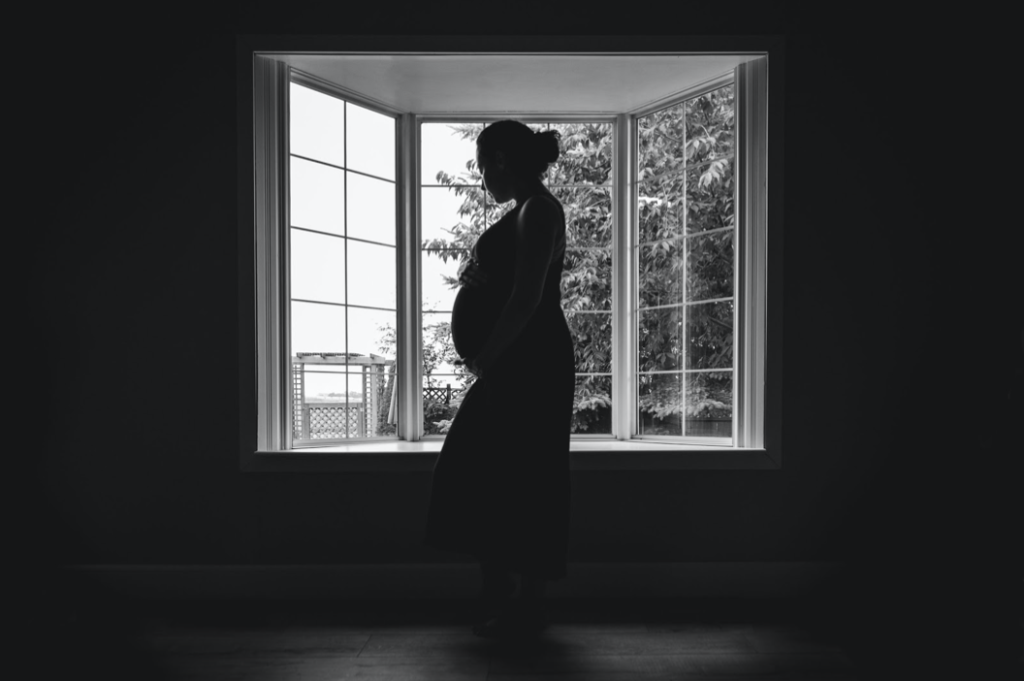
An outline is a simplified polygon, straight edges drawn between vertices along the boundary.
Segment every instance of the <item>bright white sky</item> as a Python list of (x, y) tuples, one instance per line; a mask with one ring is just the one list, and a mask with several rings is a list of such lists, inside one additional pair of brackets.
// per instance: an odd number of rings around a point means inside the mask
[[(395, 325), (395, 178), (394, 119), (292, 83), (290, 93), (291, 225), (323, 233), (291, 229), (292, 352), (350, 352), (380, 355), (378, 324)], [(458, 177), (475, 154), (474, 140), (461, 140), (448, 124), (423, 124), (421, 133), (422, 183), (435, 185), (439, 169)], [(458, 261), (441, 262), (440, 258), (424, 253), (422, 260), (422, 285), (424, 326), (438, 320), (448, 320), (456, 291), (447, 289), (440, 276), (445, 273), (455, 277)], [(463, 200), (446, 187), (423, 187), (421, 205), (422, 239), (450, 238), (445, 231), (460, 220), (457, 210)], [(331, 368), (332, 374), (306, 372), (306, 396), (330, 392), (343, 393), (360, 388), (358, 373), (346, 387), (344, 367)], [(345, 323), (346, 306), (298, 302), (293, 299), (388, 308), (393, 311), (348, 308), (348, 327)], [(344, 235), (377, 243), (336, 238)], [(440, 374), (453, 371), (452, 367), (439, 367)], [(375, 177), (345, 171), (346, 167)]]

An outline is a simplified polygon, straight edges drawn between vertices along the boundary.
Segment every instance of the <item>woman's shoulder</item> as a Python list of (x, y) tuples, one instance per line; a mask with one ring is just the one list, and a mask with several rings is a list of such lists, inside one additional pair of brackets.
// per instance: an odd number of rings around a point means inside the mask
[(565, 213), (564, 208), (559, 200), (553, 194), (546, 192), (542, 192), (533, 195), (523, 202), (522, 207), (530, 206), (529, 213), (532, 215), (542, 215), (547, 212), (553, 207), (557, 212), (552, 215), (558, 215), (558, 219), (564, 223), (565, 217)]

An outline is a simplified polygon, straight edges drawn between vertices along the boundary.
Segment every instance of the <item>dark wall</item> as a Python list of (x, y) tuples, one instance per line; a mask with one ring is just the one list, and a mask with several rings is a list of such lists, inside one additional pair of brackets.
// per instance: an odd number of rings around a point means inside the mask
[[(822, 14), (762, 3), (751, 14), (713, 5), (680, 9), (679, 24), (649, 15), (611, 23), (591, 10), (546, 9), (538, 26), (529, 15), (510, 14), (500, 25), (502, 34), (639, 34), (778, 35), (785, 39), (784, 286), (770, 301), (786, 323), (782, 356), (782, 471), (583, 472), (574, 475), (572, 561), (766, 561), (849, 560), (868, 567), (936, 561), (944, 566), (1006, 565), (1017, 498), (1006, 485), (1015, 461), (1003, 447), (1012, 362), (1019, 362), (1019, 318), (1006, 313), (1005, 246), (987, 241), (978, 251), (991, 265), (950, 272), (943, 257), (976, 251), (975, 245), (945, 238), (970, 227), (949, 216), (928, 175), (945, 156), (933, 77), (922, 79), (921, 54), (928, 45), (914, 27), (853, 12)], [(57, 77), (34, 83), (44, 138), (56, 141), (37, 170), (53, 183), (44, 204), (49, 224), (38, 245), (45, 295), (36, 328), (50, 352), (45, 454), (40, 461), (38, 511), (52, 526), (38, 548), (53, 563), (307, 563), (460, 561), (419, 546), (431, 475), (239, 473), (240, 428), (239, 360), (239, 257), (238, 245), (235, 33), (484, 34), (498, 30), (466, 19), (476, 12), (468, 7), (454, 23), (426, 9), (345, 11), (254, 10), (247, 15), (173, 14), (159, 32), (118, 33), (86, 28), (59, 38), (60, 48), (37, 58), (41, 71)], [(997, 278), (962, 286), (966, 273)], [(948, 63), (942, 78), (957, 78)]]

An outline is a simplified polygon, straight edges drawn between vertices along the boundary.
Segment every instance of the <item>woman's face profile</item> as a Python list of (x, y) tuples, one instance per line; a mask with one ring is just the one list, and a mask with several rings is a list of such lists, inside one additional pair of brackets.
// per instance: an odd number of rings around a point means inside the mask
[(478, 146), (476, 154), (476, 162), (482, 176), (482, 186), (484, 190), (489, 192), (497, 203), (505, 203), (513, 198), (510, 184), (507, 176), (496, 160), (490, 159), (481, 154)]

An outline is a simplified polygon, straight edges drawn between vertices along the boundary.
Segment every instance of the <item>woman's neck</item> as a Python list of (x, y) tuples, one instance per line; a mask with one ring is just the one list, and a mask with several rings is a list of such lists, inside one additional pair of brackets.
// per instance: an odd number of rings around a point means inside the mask
[(515, 187), (513, 196), (517, 206), (521, 206), (528, 199), (538, 194), (551, 194), (540, 179), (535, 180), (529, 180)]

